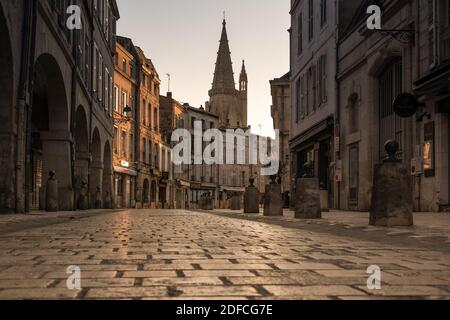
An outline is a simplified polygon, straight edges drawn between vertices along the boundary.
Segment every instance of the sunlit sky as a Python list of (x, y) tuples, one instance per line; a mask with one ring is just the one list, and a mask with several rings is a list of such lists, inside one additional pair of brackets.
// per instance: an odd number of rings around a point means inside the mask
[(270, 113), (271, 97), (269, 80), (280, 77), (289, 71), (289, 39), (287, 31), (290, 23), (289, 12), (290, 0), (117, 0), (121, 16), (118, 25), (118, 35), (132, 38), (135, 44), (142, 48), (155, 65), (162, 81), (161, 92), (165, 93), (168, 89), (167, 73), (171, 74), (171, 89), (175, 99), (199, 107), (209, 99), (208, 92), (211, 87), (221, 31), (223, 16), (225, 12), (236, 83), (237, 83), (242, 61), (245, 60), (249, 79), (248, 120), (255, 133), (273, 136), (273, 124)]

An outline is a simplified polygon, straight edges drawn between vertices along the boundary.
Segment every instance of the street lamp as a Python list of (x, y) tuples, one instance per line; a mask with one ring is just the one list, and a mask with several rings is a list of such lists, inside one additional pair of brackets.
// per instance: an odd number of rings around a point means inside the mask
[(114, 119), (114, 122), (117, 124), (123, 124), (128, 123), (131, 119), (131, 115), (132, 109), (127, 105), (123, 110), (123, 116), (119, 118), (119, 117)]

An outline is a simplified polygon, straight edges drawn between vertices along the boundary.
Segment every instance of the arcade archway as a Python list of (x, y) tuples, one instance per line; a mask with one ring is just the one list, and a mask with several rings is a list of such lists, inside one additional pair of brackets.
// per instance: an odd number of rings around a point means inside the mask
[(31, 131), (31, 162), (32, 184), (30, 192), (30, 209), (45, 209), (45, 185), (50, 171), (55, 171), (59, 186), (58, 194), (60, 210), (73, 210), (72, 176), (71, 169), (71, 139), (69, 129), (69, 116), (66, 89), (60, 67), (54, 57), (49, 54), (43, 54), (35, 62), (32, 100)]

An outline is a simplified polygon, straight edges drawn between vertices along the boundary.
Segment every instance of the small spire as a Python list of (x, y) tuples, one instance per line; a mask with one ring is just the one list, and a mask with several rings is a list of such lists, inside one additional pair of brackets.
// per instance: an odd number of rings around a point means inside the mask
[(247, 74), (245, 64), (245, 60), (243, 60), (242, 63), (242, 67), (240, 75), (240, 82), (245, 81), (247, 81)]

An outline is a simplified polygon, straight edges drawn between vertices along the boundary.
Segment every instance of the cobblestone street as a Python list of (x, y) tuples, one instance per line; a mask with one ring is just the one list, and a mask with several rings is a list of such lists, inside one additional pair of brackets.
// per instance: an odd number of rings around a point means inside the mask
[[(140, 210), (117, 212), (73, 213), (59, 214), (53, 217), (0, 218), (0, 299), (48, 299), (57, 298), (100, 299), (104, 298), (134, 299), (309, 299), (450, 298), (450, 249), (448, 224), (427, 233), (425, 227), (410, 229), (385, 229), (368, 227), (362, 224), (349, 223), (329, 213), (320, 221), (300, 221), (289, 218), (268, 218), (247, 216), (237, 213)], [(372, 265), (378, 265), (382, 271), (382, 290), (368, 290), (366, 269)], [(67, 290), (67, 268), (73, 264), (81, 268), (81, 290)], [(434, 216), (439, 222), (444, 216)]]

